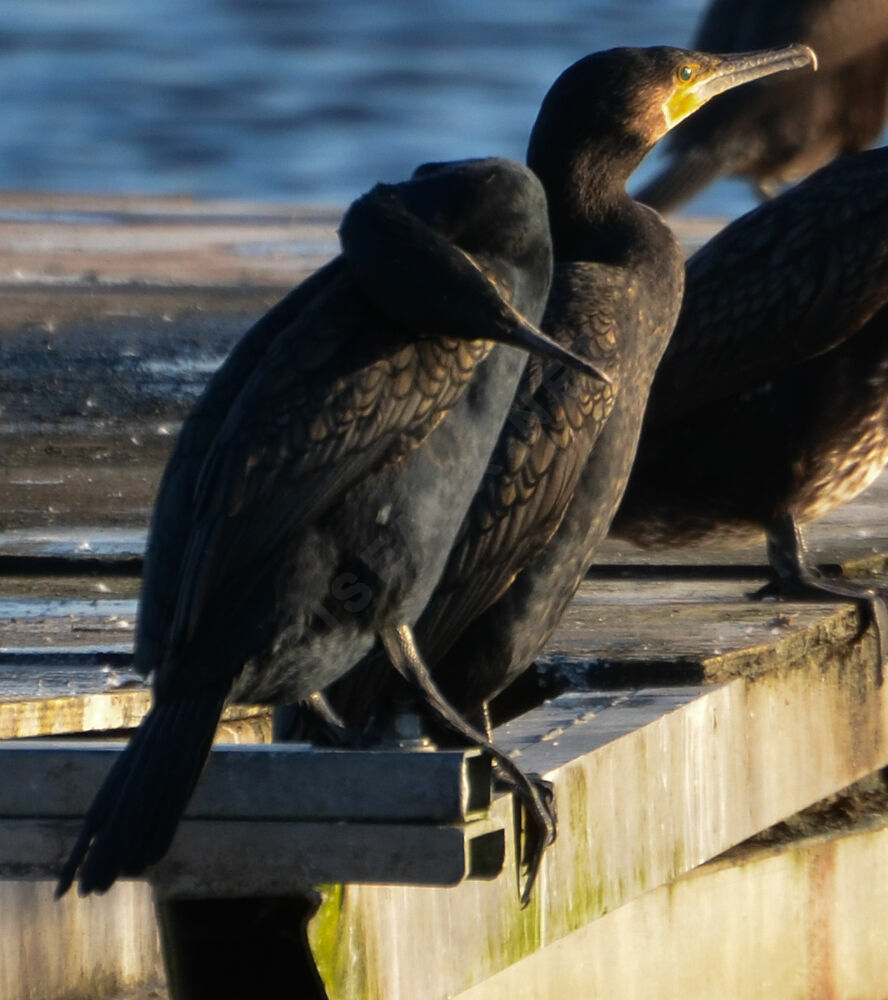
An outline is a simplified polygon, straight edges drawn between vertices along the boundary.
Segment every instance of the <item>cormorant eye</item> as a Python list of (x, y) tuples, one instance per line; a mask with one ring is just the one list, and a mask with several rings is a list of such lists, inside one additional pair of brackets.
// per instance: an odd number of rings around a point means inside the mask
[(680, 81), (686, 83), (692, 79), (695, 73), (694, 67), (688, 64), (683, 64), (678, 70), (677, 74)]

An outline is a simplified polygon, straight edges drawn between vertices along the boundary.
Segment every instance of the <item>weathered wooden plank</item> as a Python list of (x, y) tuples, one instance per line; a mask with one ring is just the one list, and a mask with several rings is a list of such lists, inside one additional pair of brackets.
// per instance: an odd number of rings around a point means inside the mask
[(104, 651), (109, 654), (105, 662), (125, 663), (131, 653), (135, 625), (136, 603), (134, 599), (120, 600), (97, 597), (85, 600), (74, 598), (54, 600), (47, 595), (0, 602), (0, 662), (25, 662), (29, 659), (45, 663), (60, 662), (67, 650), (83, 663), (86, 653)]
[[(738, 669), (750, 669), (752, 649), (760, 670), (780, 667), (782, 656), (800, 654), (810, 642), (827, 641), (834, 632), (842, 642), (851, 642), (858, 618), (851, 605), (795, 604), (748, 601), (744, 595), (754, 584), (753, 580), (647, 578), (592, 580), (584, 583), (540, 659), (543, 670), (554, 670), (582, 686), (693, 682), (730, 676)], [(71, 595), (67, 604), (30, 596), (0, 603), (0, 735), (36, 735), (34, 727), (18, 730), (26, 718), (58, 718), (58, 711), (77, 714), (76, 696), (90, 697), (97, 692), (115, 691), (142, 681), (128, 670), (135, 605), (103, 598), (77, 603)], [(9, 700), (32, 702), (64, 698), (45, 713), (36, 703), (30, 708), (8, 704)], [(72, 731), (59, 721), (46, 734)], [(92, 728), (84, 711), (83, 728)]]
[[(836, 609), (835, 604), (762, 601), (750, 601), (746, 596), (760, 581), (721, 579), (672, 578), (666, 576), (591, 580), (582, 585), (547, 647), (546, 659), (569, 658), (578, 663), (609, 659), (647, 660), (652, 662), (683, 661), (699, 663), (793, 634), (800, 634)], [(65, 601), (35, 594), (0, 601), (0, 664), (33, 662), (41, 666), (64, 659), (66, 649), (72, 662), (84, 662), (92, 649), (119, 653), (116, 663), (123, 668), (131, 650), (136, 608), (135, 602), (97, 597), (79, 599), (70, 592)]]
[(105, 520), (100, 525), (94, 522), (100, 519), (101, 508), (96, 507), (92, 523), (57, 526), (46, 524), (30, 528), (8, 528), (0, 533), (0, 568), (3, 572), (4, 595), (17, 581), (20, 587), (29, 578), (34, 588), (42, 577), (46, 580), (42, 593), (50, 593), (48, 583), (59, 586), (65, 577), (80, 580), (85, 589), (102, 585), (109, 587), (110, 581), (131, 580), (130, 591), (135, 593), (147, 536), (147, 522), (131, 527), (121, 524), (112, 524)]
[[(245, 819), (322, 821), (462, 823), (490, 809), (491, 775), (489, 759), (476, 750), (447, 750), (435, 751), (383, 750), (355, 751), (314, 749), (308, 744), (224, 745), (216, 744), (185, 815), (193, 819)], [(72, 741), (46, 741), (39, 743), (0, 741), (0, 818), (83, 818), (94, 795), (122, 748), (119, 744)]]
[[(557, 674), (556, 689), (565, 679), (582, 686), (698, 682), (732, 675), (734, 658), (748, 665), (744, 650), (762, 648), (760, 668), (779, 666), (780, 657), (794, 647), (805, 648), (810, 630), (836, 610), (831, 605), (780, 605), (742, 601), (750, 581), (645, 578), (590, 581), (583, 585), (540, 660), (540, 671)], [(141, 678), (129, 671), (135, 603), (102, 598), (80, 602), (70, 593), (66, 603), (28, 595), (0, 603), (0, 738), (128, 728), (138, 723), (149, 701)], [(843, 604), (844, 628), (853, 630), (857, 612)]]
[[(750, 601), (745, 595), (752, 588), (749, 581), (725, 579), (694, 580), (654, 577), (613, 581), (589, 580), (582, 585), (540, 658), (545, 662), (565, 664), (574, 679), (594, 678), (593, 682), (604, 683), (609, 673), (619, 676), (628, 665), (648, 664), (687, 673), (687, 679), (722, 676), (728, 668), (720, 666), (728, 658), (739, 655), (743, 663), (747, 649), (763, 647), (781, 655), (788, 649), (786, 639), (805, 643), (810, 631), (831, 620), (837, 605)], [(856, 612), (848, 605), (839, 605), (847, 626), (856, 620)]]
[(341, 208), (204, 202), (166, 199), (34, 196), (26, 203), (4, 193), (0, 205), (0, 280), (12, 283), (34, 280), (101, 282), (141, 280), (168, 283), (195, 282), (198, 278), (223, 283), (288, 279), (296, 263), (337, 252), (335, 229), (341, 215)]
[(0, 703), (0, 740), (41, 736), (53, 736), (77, 733), (102, 732), (134, 728), (150, 707), (150, 692), (143, 690), (64, 697), (34, 698)]
[[(177, 412), (170, 421), (160, 421), (155, 432), (143, 425), (140, 430), (122, 426), (118, 442), (108, 441), (99, 449), (84, 427), (80, 432), (82, 442), (53, 440), (50, 446), (45, 436), (28, 441), (28, 453), (20, 460), (10, 453), (0, 475), (0, 505), (6, 530), (0, 533), (0, 558), (29, 555), (77, 560), (104, 559), (139, 559), (143, 553), (148, 520), (157, 485), (181, 415)], [(888, 549), (888, 520), (883, 516), (888, 496), (888, 474), (884, 474), (862, 496), (805, 529), (815, 560), (828, 567), (843, 568), (852, 575), (885, 574)], [(618, 539), (606, 539), (595, 559), (592, 572), (596, 578), (625, 571), (627, 567), (648, 567), (648, 572), (666, 568), (702, 574), (712, 568), (754, 570), (766, 567), (763, 539), (748, 545), (731, 544), (730, 539), (704, 546), (641, 549)]]
[[(20, 692), (24, 682), (4, 673), (0, 693), (6, 688), (18, 689), (9, 700), (0, 700), (0, 740), (45, 736), (109, 732), (135, 728), (149, 708), (151, 700), (150, 692), (143, 684), (134, 689), (118, 690), (112, 674), (107, 676), (111, 690), (96, 693), (97, 679), (103, 673), (93, 668), (78, 670), (68, 664), (54, 671), (40, 670), (38, 680), (30, 682), (33, 689), (30, 697), (22, 698)], [(224, 742), (269, 742), (271, 735), (271, 716), (269, 708), (260, 706), (232, 705), (225, 708), (215, 739)], [(83, 693), (58, 696), (59, 689), (76, 692), (80, 688)]]

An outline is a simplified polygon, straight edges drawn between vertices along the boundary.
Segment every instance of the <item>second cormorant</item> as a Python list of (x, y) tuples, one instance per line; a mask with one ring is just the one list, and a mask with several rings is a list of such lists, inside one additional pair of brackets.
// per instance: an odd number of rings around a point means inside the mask
[[(558, 622), (608, 528), (629, 474), (651, 379), (679, 312), (683, 280), (683, 259), (675, 238), (656, 213), (629, 198), (624, 185), (642, 158), (669, 128), (716, 93), (765, 74), (811, 64), (814, 56), (802, 46), (728, 59), (670, 48), (612, 50), (587, 57), (566, 70), (546, 95), (530, 140), (527, 160), (546, 186), (556, 258), (555, 279), (543, 323), (556, 339), (597, 357), (613, 376), (613, 387), (597, 386), (557, 365), (530, 363), (481, 487), (464, 522), (441, 581), (416, 627), (416, 635), (441, 687), (458, 709), (483, 714), (485, 703), (531, 663)], [(391, 707), (393, 683), (381, 664), (365, 664), (329, 694), (350, 721), (358, 724), (374, 699), (381, 714)]]

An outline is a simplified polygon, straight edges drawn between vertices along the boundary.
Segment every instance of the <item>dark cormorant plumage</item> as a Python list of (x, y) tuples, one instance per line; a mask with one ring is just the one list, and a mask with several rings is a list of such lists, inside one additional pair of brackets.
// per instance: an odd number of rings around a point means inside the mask
[(818, 54), (819, 73), (799, 73), (780, 81), (766, 80), (719, 98), (672, 134), (667, 144), (672, 158), (666, 167), (638, 193), (638, 199), (664, 212), (687, 200), (719, 176), (744, 176), (769, 195), (782, 183), (796, 181), (840, 155), (861, 151), (876, 140), (888, 115), (888, 4), (883, 0), (712, 0), (697, 31), (693, 47), (722, 53), (804, 41)]
[(750, 541), (765, 531), (777, 589), (789, 597), (835, 595), (862, 599), (879, 622), (884, 657), (888, 631), (883, 604), (869, 591), (845, 582), (824, 580), (808, 561), (799, 527), (852, 498), (873, 481), (888, 460), (888, 147), (839, 160), (725, 228), (688, 261), (685, 300), (678, 325), (653, 384), (638, 456), (612, 533), (643, 545), (680, 545), (716, 537)]
[(211, 381), (184, 425), (160, 486), (145, 563), (135, 665), (154, 674), (154, 705), (97, 795), (58, 884), (63, 893), (80, 869), (80, 891), (105, 890), (120, 874), (137, 874), (165, 853), (209, 750), (225, 700), (298, 700), (329, 684), (359, 661), (379, 638), (402, 668), (410, 627), (425, 606), (488, 459), (526, 359), (523, 351), (491, 342), (532, 345), (566, 361), (571, 356), (535, 330), (550, 286), (552, 257), (543, 188), (527, 168), (499, 159), (430, 167), (405, 184), (378, 187), (351, 206), (339, 231), (344, 253), (296, 289), (252, 328)]
[[(675, 238), (656, 213), (629, 198), (624, 185), (642, 158), (678, 117), (689, 114), (715, 92), (761, 75), (811, 63), (813, 54), (801, 47), (730, 60), (671, 48), (620, 49), (594, 54), (573, 65), (558, 79), (544, 100), (529, 143), (528, 162), (546, 186), (556, 259), (555, 278), (542, 325), (558, 340), (594, 357), (613, 375), (613, 386), (601, 386), (552, 364), (530, 361), (485, 478), (465, 520), (440, 583), (415, 629), (418, 640), (442, 690), (461, 711), (473, 714), (530, 664), (557, 624), (609, 526), (629, 474), (651, 379), (678, 315), (683, 285), (683, 259)], [(391, 697), (392, 676), (365, 664), (330, 694), (349, 720), (359, 722), (371, 703)]]

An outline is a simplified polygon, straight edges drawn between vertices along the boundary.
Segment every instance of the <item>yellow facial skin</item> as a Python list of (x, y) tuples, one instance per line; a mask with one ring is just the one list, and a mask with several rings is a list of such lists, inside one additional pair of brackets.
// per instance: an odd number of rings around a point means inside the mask
[(697, 90), (701, 81), (700, 76), (701, 68), (698, 63), (688, 62), (679, 67), (676, 72), (676, 84), (673, 90), (661, 106), (667, 131), (672, 128), (695, 111), (709, 99), (709, 95), (698, 95)]

